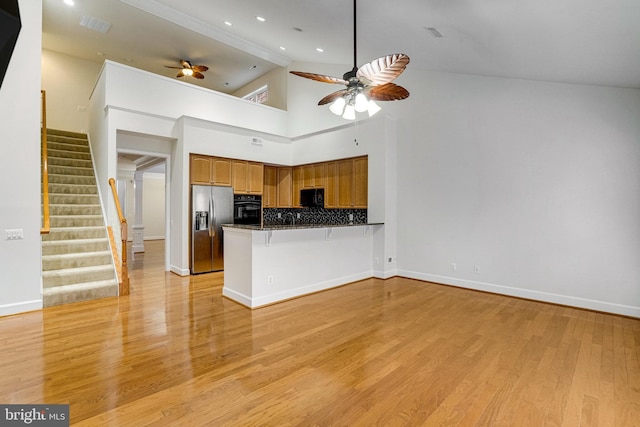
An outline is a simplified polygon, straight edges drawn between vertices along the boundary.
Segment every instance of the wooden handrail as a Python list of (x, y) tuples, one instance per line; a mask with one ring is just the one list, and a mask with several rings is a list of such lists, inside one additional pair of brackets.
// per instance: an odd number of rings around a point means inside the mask
[(41, 90), (41, 150), (42, 164), (43, 210), (43, 225), (40, 231), (41, 234), (48, 234), (50, 230), (49, 188), (48, 165), (47, 140), (46, 109), (46, 91)]
[(117, 192), (116, 183), (114, 178), (109, 178), (109, 184), (112, 191), (120, 225), (120, 229), (122, 245), (122, 281), (119, 287), (119, 296), (130, 295), (130, 287), (128, 274), (127, 257), (127, 247), (128, 231), (127, 222), (122, 212)]

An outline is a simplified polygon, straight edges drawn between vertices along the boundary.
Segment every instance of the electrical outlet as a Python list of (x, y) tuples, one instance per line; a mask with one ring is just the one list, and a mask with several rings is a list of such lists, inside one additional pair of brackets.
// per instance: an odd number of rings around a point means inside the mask
[(474, 265), (474, 273), (480, 273), (480, 266), (476, 265)]
[(268, 275), (267, 278), (267, 284), (273, 284), (274, 282), (274, 276), (272, 275)]
[(300, 219), (300, 213), (295, 214), (297, 215), (297, 219)]
[(388, 263), (392, 263), (393, 261), (393, 257), (389, 257), (388, 259)]
[(457, 264), (455, 263), (451, 263), (450, 266), (452, 271), (457, 271)]
[(280, 219), (281, 219), (281, 213), (277, 213), (277, 218)]

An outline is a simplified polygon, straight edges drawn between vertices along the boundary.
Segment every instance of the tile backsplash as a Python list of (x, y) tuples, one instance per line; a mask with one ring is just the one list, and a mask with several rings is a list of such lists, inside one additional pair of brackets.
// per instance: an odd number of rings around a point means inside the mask
[[(362, 224), (367, 223), (367, 209), (336, 209), (314, 208), (265, 208), (263, 211), (263, 225), (274, 225), (291, 224), (293, 218), (296, 224), (349, 224), (351, 221), (349, 215), (353, 216), (353, 224)], [(296, 217), (299, 213), (300, 217)]]

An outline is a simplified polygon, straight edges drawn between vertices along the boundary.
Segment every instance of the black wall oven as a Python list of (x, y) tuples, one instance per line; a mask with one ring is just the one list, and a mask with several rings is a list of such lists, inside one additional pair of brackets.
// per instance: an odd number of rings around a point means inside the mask
[(236, 194), (234, 197), (234, 224), (253, 225), (261, 225), (262, 211), (261, 195), (246, 195)]

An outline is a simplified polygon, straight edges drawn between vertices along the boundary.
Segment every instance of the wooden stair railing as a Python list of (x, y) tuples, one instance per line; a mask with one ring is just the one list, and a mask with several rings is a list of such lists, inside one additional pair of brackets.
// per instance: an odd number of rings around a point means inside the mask
[(49, 197), (49, 185), (48, 166), (47, 143), (46, 109), (46, 92), (41, 89), (41, 137), (42, 177), (43, 216), (43, 225), (40, 231), (40, 234), (48, 234), (50, 231), (50, 220)]
[(116, 184), (114, 178), (109, 178), (109, 184), (112, 190), (120, 225), (120, 229), (122, 245), (122, 279), (119, 285), (119, 296), (130, 295), (130, 288), (128, 271), (127, 260), (127, 243), (128, 235), (127, 237), (128, 230), (126, 218), (123, 216), (117, 192)]

